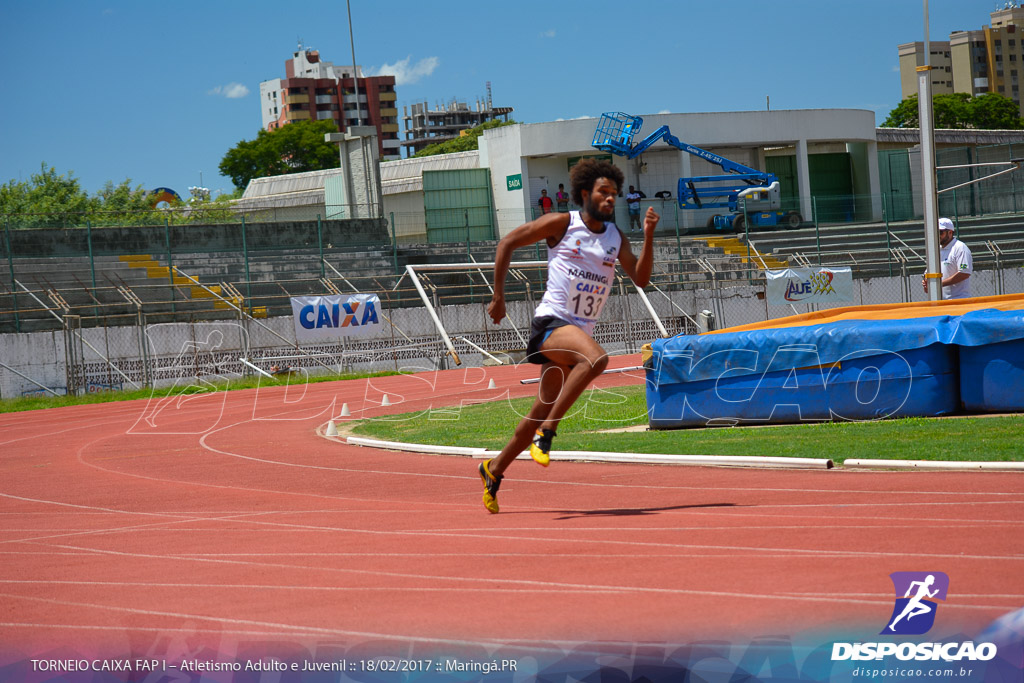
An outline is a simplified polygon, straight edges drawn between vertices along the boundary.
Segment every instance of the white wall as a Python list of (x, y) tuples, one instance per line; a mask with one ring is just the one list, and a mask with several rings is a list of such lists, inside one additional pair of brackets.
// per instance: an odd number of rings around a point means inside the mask
[[(764, 169), (763, 148), (771, 146), (793, 146), (805, 157), (819, 144), (869, 143), (868, 150), (875, 142), (875, 114), (868, 110), (821, 109), (762, 112), (736, 112), (646, 115), (642, 129), (633, 139), (634, 145), (665, 124), (678, 139), (755, 168)], [(503, 127), (486, 131), (481, 139), (481, 166), (490, 166), (501, 235), (516, 226), (523, 217), (531, 215), (531, 192), (527, 186), (522, 192), (507, 192), (506, 176), (521, 173), (526, 186), (529, 177), (548, 176), (549, 187), (556, 188), (560, 177), (568, 178), (566, 159), (573, 156), (602, 154), (591, 145), (599, 119), (591, 118)], [(658, 141), (641, 159), (647, 164), (646, 171), (638, 176), (635, 162), (616, 155), (613, 162), (626, 174), (626, 185), (639, 185), (650, 198), (658, 190), (669, 189), (675, 198), (678, 177), (722, 174), (723, 169)], [(865, 154), (867, 167), (858, 175), (870, 186), (857, 191), (879, 195), (876, 155)], [(686, 217), (692, 225), (703, 224), (711, 213), (705, 210)], [(802, 188), (809, 187), (807, 177), (798, 179)], [(804, 157), (798, 168), (808, 168)], [(513, 220), (514, 210), (523, 212)]]
[(262, 128), (266, 129), (269, 124), (279, 118), (283, 104), (281, 94), (281, 78), (261, 82), (260, 87), (260, 102), (262, 121)]
[[(526, 210), (529, 202), (528, 184), (528, 168), (521, 151), (521, 133), (523, 124), (490, 128), (480, 137), (480, 167), (491, 168), (492, 189), (499, 236), (503, 236), (526, 220), (528, 214)], [(507, 177), (521, 173), (523, 181), (523, 189), (509, 191), (507, 185)]]
[(424, 193), (420, 190), (415, 191), (384, 195), (384, 216), (389, 222), (394, 214), (396, 236), (400, 243), (423, 243), (427, 242), (425, 220)]
[[(157, 370), (152, 372), (158, 386), (174, 383), (178, 375), (189, 377), (197, 362), (206, 374), (239, 375), (243, 368), (236, 358), (244, 354), (264, 369), (270, 366), (272, 356), (295, 356), (297, 352), (283, 341), (295, 339), (292, 317), (277, 317), (247, 324), (247, 329), (234, 322), (152, 324), (146, 331), (147, 349)], [(328, 364), (345, 363), (345, 370), (367, 371), (395, 369), (391, 349), (411, 346), (402, 334), (431, 347), (418, 356), (397, 361), (398, 367), (430, 368), (437, 361), (440, 337), (424, 307), (413, 307), (388, 310), (384, 302), (385, 313), (397, 329), (386, 324), (376, 339), (328, 343), (303, 347), (312, 353), (335, 354)], [(669, 292), (668, 298), (650, 288), (646, 294), (662, 320), (686, 314), (693, 318), (704, 308), (716, 314), (718, 327), (742, 325), (809, 311), (809, 307), (767, 306), (757, 295), (763, 287), (742, 285)], [(66, 386), (64, 332), (38, 332), (0, 335), (0, 359), (19, 372), (63, 394)], [(479, 304), (441, 305), (439, 313), (451, 338), (466, 336), (490, 350), (522, 348), (523, 344), (509, 323), (513, 323), (525, 339), (534, 307), (526, 301), (509, 302), (508, 320), (497, 329), (485, 318), (485, 309)], [(598, 331), (601, 344), (609, 351), (634, 350), (655, 337), (654, 326), (636, 293), (623, 297), (614, 294), (609, 300)], [(88, 342), (136, 381), (141, 379), (140, 341), (137, 327), (86, 328), (82, 333)], [(901, 302), (904, 284), (899, 276), (855, 280), (855, 300), (846, 306)], [(86, 380), (95, 387), (122, 379), (86, 346), (82, 352), (87, 365)], [(0, 366), (0, 397), (9, 398), (40, 391), (33, 383)], [(977, 297), (997, 294), (997, 273), (988, 269), (972, 275), (972, 293)], [(1024, 269), (1015, 267), (1002, 269), (1002, 288), (1005, 293), (1024, 292)], [(617, 331), (627, 301), (634, 328), (633, 339), (626, 339)], [(467, 366), (477, 367), (484, 357), (461, 344), (460, 355)], [(924, 301), (918, 273), (910, 275), (910, 301)], [(305, 366), (312, 374), (328, 372), (326, 368), (311, 362), (275, 361)], [(225, 366), (218, 368), (201, 354), (215, 351)]]

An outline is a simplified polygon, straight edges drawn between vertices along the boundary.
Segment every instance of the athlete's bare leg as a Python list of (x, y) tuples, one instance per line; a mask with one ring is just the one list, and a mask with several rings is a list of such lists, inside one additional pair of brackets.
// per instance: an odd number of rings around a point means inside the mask
[(608, 366), (608, 355), (594, 340), (591, 336), (581, 329), (572, 325), (567, 325), (555, 329), (540, 347), (541, 352), (554, 363), (571, 368), (566, 377), (561, 391), (543, 422), (536, 428), (557, 431), (558, 424), (593, 379), (601, 375)]
[(498, 456), (491, 460), (488, 467), (492, 475), (501, 475), (520, 453), (529, 446), (536, 431), (547, 418), (562, 390), (565, 377), (570, 373), (570, 368), (548, 362), (541, 367), (541, 379), (538, 394), (529, 412), (518, 424), (511, 439)]

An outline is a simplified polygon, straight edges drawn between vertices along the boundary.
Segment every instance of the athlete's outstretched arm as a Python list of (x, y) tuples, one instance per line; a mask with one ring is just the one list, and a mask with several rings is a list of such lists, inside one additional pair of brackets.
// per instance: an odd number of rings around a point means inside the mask
[(622, 235), (623, 245), (620, 251), (619, 260), (623, 269), (635, 284), (641, 288), (645, 287), (649, 284), (653, 263), (653, 238), (660, 216), (654, 211), (653, 207), (648, 207), (644, 221), (644, 241), (638, 258), (633, 255), (628, 238)]
[(569, 225), (570, 213), (550, 213), (524, 224), (514, 229), (501, 239), (496, 249), (492, 300), (488, 307), (488, 314), (496, 325), (505, 317), (504, 285), (513, 252), (517, 249), (544, 240), (550, 243), (561, 239)]

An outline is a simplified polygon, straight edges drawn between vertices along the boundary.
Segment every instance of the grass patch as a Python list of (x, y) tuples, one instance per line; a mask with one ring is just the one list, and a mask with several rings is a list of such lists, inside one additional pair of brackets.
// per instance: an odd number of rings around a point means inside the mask
[(338, 375), (320, 375), (307, 377), (298, 372), (295, 376), (284, 375), (271, 379), (264, 377), (250, 377), (224, 382), (208, 382), (206, 387), (195, 384), (186, 386), (178, 385), (156, 389), (148, 388), (124, 391), (102, 391), (79, 396), (53, 396), (49, 394), (42, 396), (30, 396), (7, 399), (0, 399), (0, 413), (18, 412), (80, 405), (165, 397), (169, 395), (186, 395), (220, 391), (229, 391), (262, 387), (324, 382), (386, 376), (401, 374), (392, 370), (374, 373), (358, 373)]
[[(734, 427), (617, 433), (601, 432), (605, 430), (647, 423), (644, 387), (622, 387), (585, 393), (559, 427), (554, 449), (645, 453), (829, 458), (840, 465), (846, 458), (915, 460), (970, 461), (1024, 461), (1024, 416), (955, 418), (951, 419), (911, 418), (865, 422), (849, 422), (762, 427)], [(379, 439), (438, 445), (486, 447), (497, 450), (504, 446), (522, 415), (527, 412), (534, 399), (530, 398), (383, 417), (353, 423), (353, 433)]]

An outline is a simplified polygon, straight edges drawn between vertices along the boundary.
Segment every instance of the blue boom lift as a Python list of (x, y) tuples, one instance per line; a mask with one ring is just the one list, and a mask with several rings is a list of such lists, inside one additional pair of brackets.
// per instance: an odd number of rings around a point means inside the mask
[[(678, 182), (678, 202), (681, 209), (728, 208), (729, 214), (715, 215), (708, 220), (707, 228), (743, 232), (748, 215), (751, 228), (784, 226), (797, 229), (803, 221), (799, 212), (781, 210), (779, 183), (776, 175), (750, 168), (680, 140), (671, 134), (668, 126), (662, 126), (633, 147), (632, 141), (643, 125), (642, 117), (617, 112), (602, 114), (592, 144), (595, 148), (631, 159), (635, 158), (660, 140), (681, 150), (719, 166), (728, 173), (721, 175), (680, 178)], [(725, 182), (732, 184), (705, 185)]]

